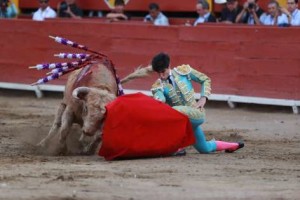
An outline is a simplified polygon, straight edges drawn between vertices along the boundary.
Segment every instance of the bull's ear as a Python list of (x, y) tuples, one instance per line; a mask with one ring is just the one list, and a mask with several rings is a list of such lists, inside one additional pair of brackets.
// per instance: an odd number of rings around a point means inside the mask
[(77, 99), (84, 100), (86, 99), (86, 97), (90, 90), (88, 87), (79, 87), (75, 89), (74, 89), (72, 93), (72, 96)]

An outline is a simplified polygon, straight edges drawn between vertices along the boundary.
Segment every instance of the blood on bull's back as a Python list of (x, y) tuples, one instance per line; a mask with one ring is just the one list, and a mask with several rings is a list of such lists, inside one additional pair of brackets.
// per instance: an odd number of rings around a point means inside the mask
[(75, 88), (84, 86), (87, 87), (99, 88), (100, 89), (105, 89), (109, 91), (114, 94), (117, 94), (117, 85), (115, 77), (114, 72), (108, 68), (108, 67), (101, 63), (94, 63), (84, 69), (79, 69), (71, 73), (66, 84), (65, 89), (63, 102), (67, 104), (71, 104), (74, 102), (74, 98), (72, 98), (72, 93)]

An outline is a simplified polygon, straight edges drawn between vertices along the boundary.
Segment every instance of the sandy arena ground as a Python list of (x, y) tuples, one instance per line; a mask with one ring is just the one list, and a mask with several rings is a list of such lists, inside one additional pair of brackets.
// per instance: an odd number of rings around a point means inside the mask
[[(33, 92), (24, 92), (0, 90), (0, 199), (6, 200), (15, 199), (63, 200), (78, 199), (131, 199), (155, 200), (162, 199), (300, 199), (300, 115), (292, 114), (291, 108), (250, 105), (240, 105), (235, 109), (230, 109), (223, 103), (209, 102), (207, 106), (207, 123), (203, 126), (208, 139), (216, 138), (231, 141), (242, 139), (246, 142), (246, 147), (232, 154), (228, 154), (220, 152), (207, 155), (199, 154), (192, 148), (187, 148), (187, 156), (177, 157), (116, 161), (108, 162), (97, 156), (77, 156), (73, 145), (70, 150), (73, 154), (65, 156), (58, 156), (42, 155), (35, 146), (49, 131), (57, 106), (62, 96), (61, 94), (46, 94), (46, 98), (36, 99)], [(73, 141), (68, 143), (74, 143), (78, 134), (78, 128), (75, 127)]]

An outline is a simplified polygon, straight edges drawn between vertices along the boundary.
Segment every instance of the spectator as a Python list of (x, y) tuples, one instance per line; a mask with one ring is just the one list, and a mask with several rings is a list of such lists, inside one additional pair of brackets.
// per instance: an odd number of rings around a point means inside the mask
[(49, 4), (49, 0), (38, 0), (40, 8), (39, 6), (39, 8), (34, 14), (32, 19), (38, 21), (42, 21), (46, 18), (56, 18), (56, 12), (51, 8), (50, 8)]
[(226, 6), (221, 12), (221, 17), (220, 21), (224, 23), (235, 23), (237, 15), (242, 11), (242, 9), (238, 4), (237, 0), (227, 0)]
[(291, 20), (290, 24), (293, 26), (300, 26), (300, 10), (298, 8), (298, 0), (287, 0), (287, 9), (289, 12), (291, 16)]
[(154, 3), (150, 3), (149, 6), (149, 14), (144, 18), (144, 22), (150, 22), (154, 24), (154, 25), (161, 26), (168, 26), (169, 24), (168, 18), (161, 12), (158, 4)]
[(67, 0), (60, 2), (58, 6), (58, 16), (64, 18), (71, 18), (78, 19), (82, 18), (83, 14), (82, 10), (76, 5), (76, 0)]
[(12, 18), (16, 17), (18, 12), (16, 7), (14, 3), (9, 1), (10, 0), (0, 0), (1, 4), (0, 2), (1, 9), (0, 7), (0, 18)]
[(286, 14), (282, 13), (280, 9), (279, 4), (276, 0), (271, 0), (268, 4), (268, 13), (266, 14), (261, 15), (260, 20), (261, 24), (266, 25), (272, 25), (277, 26), (275, 25), (282, 26), (286, 26), (288, 25), (290, 20), (289, 19)]
[(259, 1), (257, 0), (247, 0), (244, 4), (243, 9), (238, 15), (236, 19), (236, 23), (243, 23), (251, 25), (256, 24), (260, 24), (260, 20), (259, 19), (260, 17), (264, 12), (259, 6), (257, 2)]
[(210, 22), (216, 22), (216, 18), (210, 13), (209, 9), (209, 3), (205, 0), (199, 0), (196, 6), (196, 10), (199, 15), (199, 16), (194, 23), (194, 26), (196, 26), (201, 23)]
[(113, 10), (109, 13), (105, 17), (111, 21), (129, 20), (130, 18), (130, 16), (124, 12), (125, 5), (124, 0), (115, 0), (115, 5), (114, 10)]

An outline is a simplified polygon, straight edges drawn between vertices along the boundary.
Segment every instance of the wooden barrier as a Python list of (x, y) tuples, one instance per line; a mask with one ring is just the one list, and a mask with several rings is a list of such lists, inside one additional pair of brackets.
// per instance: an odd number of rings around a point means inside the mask
[[(266, 104), (272, 104), (272, 100), (288, 100), (290, 104), (300, 105), (300, 59), (299, 55), (300, 45), (300, 28), (293, 27), (287, 28), (256, 26), (248, 26), (213, 24), (208, 24), (195, 27), (176, 26), (160, 27), (139, 23), (105, 23), (100, 21), (76, 20), (52, 20), (39, 22), (23, 19), (18, 20), (0, 20), (1, 33), (0, 42), (1, 49), (0, 66), (0, 83), (8, 83), (29, 84), (46, 74), (42, 71), (29, 70), (28, 66), (40, 63), (62, 61), (53, 57), (53, 54), (61, 52), (79, 52), (76, 50), (56, 43), (47, 37), (48, 35), (61, 36), (86, 45), (109, 56), (115, 62), (118, 74), (122, 77), (131, 72), (136, 66), (149, 64), (153, 55), (161, 51), (166, 51), (171, 55), (172, 65), (188, 64), (212, 77), (213, 94), (230, 95), (225, 98), (240, 97), (255, 97), (272, 99)], [(131, 82), (123, 87), (138, 90), (148, 90), (156, 77), (152, 77)], [(50, 83), (50, 85), (64, 85), (65, 78)], [(248, 102), (257, 102), (253, 100)], [(286, 103), (277, 103), (283, 105)]]

